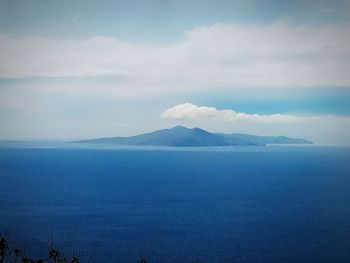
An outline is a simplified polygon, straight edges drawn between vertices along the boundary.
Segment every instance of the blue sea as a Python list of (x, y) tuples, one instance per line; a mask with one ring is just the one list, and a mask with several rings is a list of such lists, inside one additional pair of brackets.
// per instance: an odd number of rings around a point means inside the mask
[(141, 255), (150, 263), (199, 262), (273, 263), (278, 262), (308, 263), (323, 262), (350, 263), (350, 148), (278, 146), (254, 147), (208, 147), (186, 148), (148, 147), (123, 147), (44, 143), (40, 144), (3, 143), (0, 147), (0, 233), (7, 236), (13, 244), (24, 247), (27, 255), (35, 257), (46, 255), (48, 244), (52, 237), (57, 248), (68, 255), (76, 254), (82, 262), (95, 263), (136, 263)]

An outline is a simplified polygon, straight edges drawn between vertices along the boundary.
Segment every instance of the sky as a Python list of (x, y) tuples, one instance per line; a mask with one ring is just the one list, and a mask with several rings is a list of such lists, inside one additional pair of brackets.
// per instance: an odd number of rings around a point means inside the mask
[(69, 140), (116, 136), (128, 136), (179, 125), (190, 127), (200, 127), (212, 132), (245, 133), (263, 135), (280, 135), (305, 138), (319, 145), (350, 146), (350, 1), (299, 0), (185, 1), (154, 0), (144, 1), (86, 1), (0, 0), (0, 140)]

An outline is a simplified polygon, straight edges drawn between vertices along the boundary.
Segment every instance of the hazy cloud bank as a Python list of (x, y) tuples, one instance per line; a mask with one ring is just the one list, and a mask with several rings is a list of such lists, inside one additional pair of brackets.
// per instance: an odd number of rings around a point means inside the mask
[(298, 26), (280, 22), (267, 25), (245, 25), (217, 23), (211, 26), (196, 27), (185, 33), (185, 39), (181, 42), (166, 46), (151, 46), (126, 42), (113, 38), (99, 36), (88, 39), (74, 39), (68, 40), (33, 37), (17, 38), (6, 35), (0, 36), (0, 77), (35, 77), (39, 76), (60, 77), (73, 76), (77, 77), (111, 75), (119, 77), (118, 86), (135, 92), (154, 92), (170, 90), (191, 90), (226, 87), (267, 87), (343, 86), (350, 85), (350, 76), (348, 72), (350, 65), (350, 24), (312, 25)]

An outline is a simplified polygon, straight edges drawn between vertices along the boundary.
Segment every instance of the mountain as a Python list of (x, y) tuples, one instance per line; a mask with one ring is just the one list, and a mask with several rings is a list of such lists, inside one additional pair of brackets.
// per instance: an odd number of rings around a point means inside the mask
[(116, 137), (92, 139), (79, 141), (75, 141), (75, 143), (88, 143), (105, 144), (128, 145), (138, 145), (161, 146), (188, 147), (191, 146), (239, 146), (275, 144), (311, 144), (312, 142), (302, 139), (291, 138), (283, 136), (274, 137), (272, 136), (259, 136), (243, 134), (233, 134), (211, 133), (199, 128), (194, 128), (192, 129), (180, 126), (173, 127), (175, 128), (158, 130), (150, 133), (127, 137)]

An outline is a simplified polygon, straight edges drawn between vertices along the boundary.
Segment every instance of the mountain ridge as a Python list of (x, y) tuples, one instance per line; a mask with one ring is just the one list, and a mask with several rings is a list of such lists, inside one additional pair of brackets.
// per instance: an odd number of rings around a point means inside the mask
[(160, 146), (183, 147), (206, 146), (263, 146), (267, 144), (312, 144), (312, 142), (301, 138), (292, 138), (284, 136), (261, 136), (237, 133), (230, 134), (220, 133), (212, 133), (200, 128), (189, 128), (182, 126), (176, 126), (172, 128), (158, 130), (148, 133), (125, 137), (115, 137), (99, 138), (84, 140), (74, 141), (74, 143), (114, 144), (119, 145), (135, 145)]

